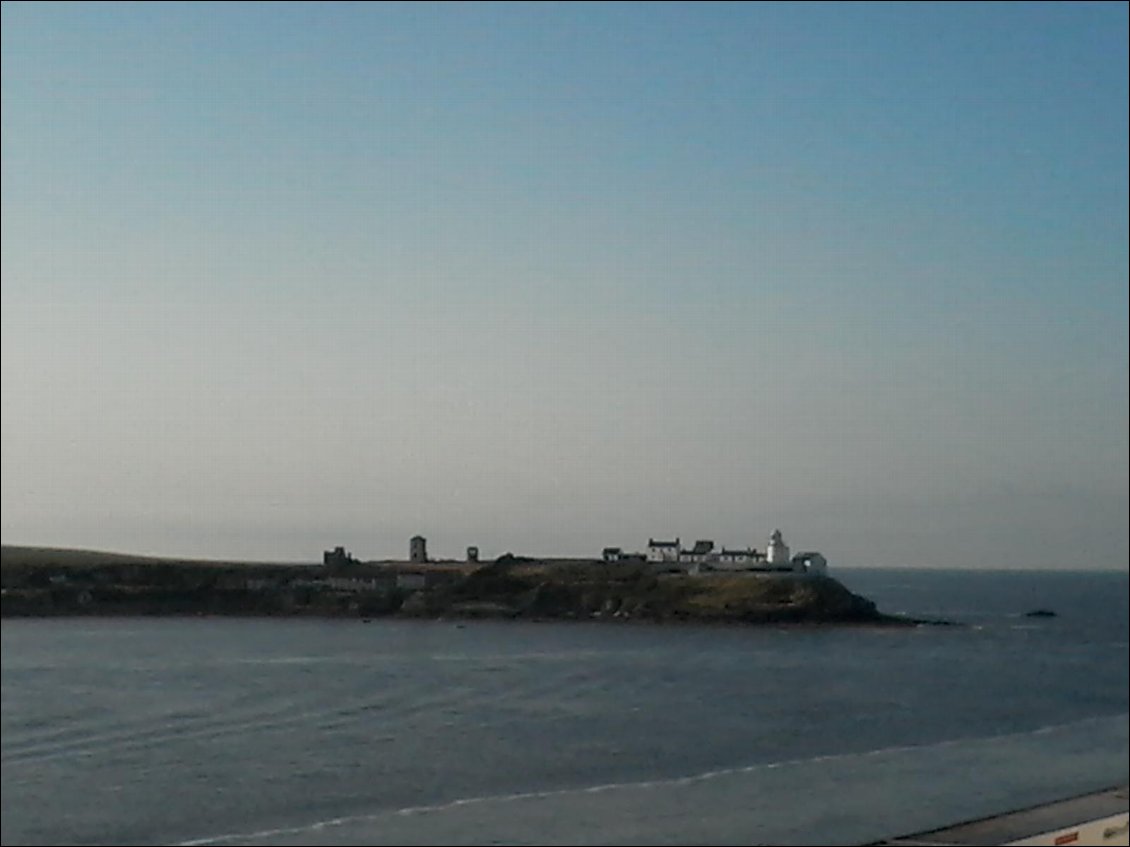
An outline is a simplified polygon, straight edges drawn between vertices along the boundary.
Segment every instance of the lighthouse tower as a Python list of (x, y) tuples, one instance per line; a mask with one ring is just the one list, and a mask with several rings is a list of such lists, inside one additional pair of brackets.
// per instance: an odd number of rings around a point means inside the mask
[(772, 534), (768, 543), (766, 559), (769, 565), (786, 565), (790, 563), (790, 553), (788, 545), (783, 540), (782, 535), (779, 529), (775, 529)]

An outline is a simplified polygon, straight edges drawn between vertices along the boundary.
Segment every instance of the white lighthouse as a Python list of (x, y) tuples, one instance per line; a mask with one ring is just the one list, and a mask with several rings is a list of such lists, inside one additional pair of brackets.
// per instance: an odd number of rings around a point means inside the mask
[(784, 566), (790, 563), (790, 551), (788, 546), (783, 540), (782, 534), (779, 529), (775, 529), (770, 537), (767, 549), (766, 556), (768, 564)]

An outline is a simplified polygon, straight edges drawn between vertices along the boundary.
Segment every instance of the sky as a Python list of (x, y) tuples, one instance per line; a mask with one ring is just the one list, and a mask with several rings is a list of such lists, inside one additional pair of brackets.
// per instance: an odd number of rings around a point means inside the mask
[(1128, 6), (1124, 3), (216, 3), (3, 3), (0, 27), (2, 542), (181, 556), (311, 562), (338, 544), (362, 558), (406, 557), (409, 536), (426, 535), (431, 555), (596, 555), (606, 545), (642, 551), (651, 537), (763, 549), (775, 527), (795, 549), (822, 551), (832, 567), (1128, 568)]

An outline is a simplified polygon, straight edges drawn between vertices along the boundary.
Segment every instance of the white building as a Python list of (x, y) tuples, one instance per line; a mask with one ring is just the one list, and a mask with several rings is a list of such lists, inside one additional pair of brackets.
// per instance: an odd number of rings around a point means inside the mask
[(784, 541), (781, 533), (779, 529), (775, 529), (770, 537), (767, 549), (766, 558), (769, 565), (783, 566), (791, 564), (791, 559), (788, 545)]
[(742, 549), (729, 549), (723, 548), (720, 552), (718, 557), (719, 563), (730, 565), (752, 565), (761, 562), (764, 558), (762, 554), (754, 548)]
[[(667, 569), (699, 573), (713, 571), (736, 572), (791, 572), (801, 574), (823, 575), (827, 573), (827, 559), (817, 551), (808, 551), (792, 556), (780, 530), (775, 528), (764, 553), (752, 547), (741, 549), (716, 548), (712, 540), (699, 540), (690, 548), (684, 549), (679, 538), (672, 541), (649, 539), (646, 561), (675, 566)], [(621, 561), (628, 557), (618, 548), (605, 548), (602, 558), (606, 561)]]
[(714, 552), (714, 542), (711, 540), (697, 540), (691, 549), (681, 551), (678, 557), (679, 562), (701, 563), (717, 559), (719, 555)]
[(764, 557), (754, 549), (731, 550), (724, 548), (711, 559), (698, 566), (692, 566), (692, 572), (707, 572), (711, 571), (735, 573), (765, 570)]
[(681, 556), (682, 550), (680, 539), (678, 538), (671, 542), (654, 540), (649, 538), (647, 558), (648, 562), (678, 562)]

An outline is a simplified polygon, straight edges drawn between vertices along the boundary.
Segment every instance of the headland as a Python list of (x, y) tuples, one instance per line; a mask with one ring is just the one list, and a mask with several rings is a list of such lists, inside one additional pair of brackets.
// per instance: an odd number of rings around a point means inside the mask
[(155, 558), (91, 551), (5, 546), (0, 551), (0, 612), (3, 616), (188, 615), (353, 617), (367, 619), (383, 616), (409, 618), (635, 621), (662, 623), (807, 624), (911, 625), (924, 622), (882, 613), (870, 602), (825, 573), (767, 572), (674, 572), (662, 565), (638, 560), (560, 559), (504, 555), (489, 561), (359, 561), (348, 555), (327, 555), (322, 564), (283, 564)]

